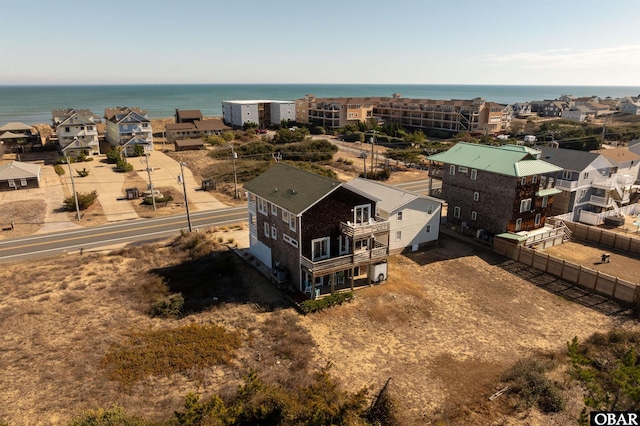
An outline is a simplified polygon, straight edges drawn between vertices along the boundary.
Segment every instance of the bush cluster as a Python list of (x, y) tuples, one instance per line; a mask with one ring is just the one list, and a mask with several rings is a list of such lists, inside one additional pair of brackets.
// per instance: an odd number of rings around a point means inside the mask
[[(175, 199), (171, 196), (167, 195), (168, 196), (159, 197), (155, 197), (156, 204), (162, 203), (166, 204), (174, 200)], [(152, 197), (144, 197), (142, 203), (142, 204), (147, 205), (153, 205), (153, 201)]]
[[(94, 203), (98, 196), (97, 192), (95, 190), (89, 193), (77, 193), (78, 208), (81, 210), (85, 210), (89, 207)], [(75, 211), (76, 209), (75, 198), (72, 196), (67, 198), (63, 202), (64, 206), (67, 211)]]
[(335, 293), (326, 297), (314, 300), (307, 300), (301, 303), (302, 309), (307, 313), (312, 313), (320, 311), (332, 307), (336, 305), (340, 305), (345, 302), (349, 302), (353, 300), (354, 296), (353, 292), (346, 292), (342, 293)]
[(559, 385), (546, 377), (546, 373), (554, 367), (553, 363), (549, 361), (545, 361), (534, 358), (526, 358), (516, 362), (513, 367), (503, 374), (503, 380), (510, 384), (509, 393), (518, 397), (514, 405), (517, 410), (523, 410), (534, 406), (546, 413), (553, 413), (562, 411), (565, 404)]
[(178, 294), (173, 294), (153, 304), (150, 310), (150, 314), (152, 317), (171, 318), (177, 318), (181, 316), (183, 312), (184, 306), (184, 298), (181, 293), (176, 293)]

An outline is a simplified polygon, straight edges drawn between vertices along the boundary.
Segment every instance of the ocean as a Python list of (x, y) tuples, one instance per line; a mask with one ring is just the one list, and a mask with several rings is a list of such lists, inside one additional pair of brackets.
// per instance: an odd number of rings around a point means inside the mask
[(121, 106), (138, 107), (148, 110), (148, 118), (172, 118), (176, 109), (198, 109), (206, 116), (222, 116), (222, 102), (226, 100), (253, 100), (258, 99), (281, 100), (293, 100), (311, 93), (317, 97), (349, 97), (390, 96), (396, 92), (407, 98), (452, 99), (471, 99), (477, 97), (504, 104), (556, 98), (564, 94), (579, 96), (619, 97), (640, 95), (640, 86), (536, 86), (514, 85), (392, 85), (388, 84), (374, 85), (322, 84), (225, 84), (221, 85), (142, 85), (30, 86), (0, 86), (0, 126), (10, 122), (21, 122), (28, 124), (51, 123), (51, 111), (55, 109), (89, 109), (98, 116), (103, 116), (105, 108)]

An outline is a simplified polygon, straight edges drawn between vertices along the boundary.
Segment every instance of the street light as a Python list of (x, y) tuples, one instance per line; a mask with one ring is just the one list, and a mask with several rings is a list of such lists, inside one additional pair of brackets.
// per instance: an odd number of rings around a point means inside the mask
[(178, 180), (182, 182), (185, 204), (187, 219), (189, 232), (192, 232), (192, 226), (190, 217), (186, 187), (184, 176), (184, 166), (187, 165), (183, 162), (181, 161), (179, 162), (181, 169), (181, 174), (182, 175), (178, 176)]
[(234, 198), (238, 198), (237, 180), (236, 165), (237, 154), (234, 149), (233, 145), (232, 144), (230, 145), (232, 152), (233, 169), (234, 175)]
[(156, 207), (155, 194), (153, 183), (151, 177), (151, 170), (149, 167), (149, 158), (150, 154), (147, 150), (145, 153), (146, 161), (146, 168), (148, 175), (149, 183), (149, 187), (151, 191), (151, 195), (153, 207), (154, 211), (156, 211)]
[(72, 188), (74, 195), (76, 209), (77, 215), (78, 222), (81, 218), (78, 199), (74, 181), (73, 170), (72, 170), (69, 156), (66, 157), (72, 184)]

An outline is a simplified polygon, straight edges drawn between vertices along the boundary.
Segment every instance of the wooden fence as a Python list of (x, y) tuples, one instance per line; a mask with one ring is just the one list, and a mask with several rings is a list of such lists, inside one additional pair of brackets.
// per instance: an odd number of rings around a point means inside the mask
[(639, 286), (635, 283), (618, 278), (547, 254), (512, 243), (507, 240), (496, 238), (493, 245), (493, 251), (526, 265), (575, 284), (581, 287), (618, 301), (626, 303), (635, 303), (639, 292)]
[(565, 222), (565, 225), (571, 230), (573, 238), (590, 242), (608, 247), (635, 255), (640, 255), (640, 235), (636, 234), (637, 231), (630, 231), (624, 234), (584, 224), (571, 222)]

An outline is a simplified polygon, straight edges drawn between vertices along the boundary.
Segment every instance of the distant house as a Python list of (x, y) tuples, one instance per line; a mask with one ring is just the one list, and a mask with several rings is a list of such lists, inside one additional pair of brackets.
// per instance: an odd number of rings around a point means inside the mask
[(562, 111), (562, 118), (568, 120), (573, 121), (582, 122), (586, 121), (589, 116), (595, 116), (595, 112), (586, 106), (584, 105), (572, 106), (574, 107), (567, 108)]
[(548, 147), (539, 147), (542, 160), (562, 168), (562, 172), (557, 176), (555, 188), (562, 191), (555, 196), (551, 211), (553, 216), (571, 213), (570, 221), (593, 224), (600, 224), (604, 215), (599, 219), (593, 219), (595, 215), (611, 210), (615, 212), (621, 206), (629, 203), (629, 193), (630, 185), (629, 180), (622, 175), (618, 176), (616, 167), (604, 156), (599, 153)]
[(389, 221), (390, 226), (389, 235), (389, 253), (397, 253), (406, 250), (415, 251), (422, 247), (433, 244), (438, 240), (442, 206), (443, 200), (432, 197), (410, 192), (374, 181), (360, 178), (356, 178), (342, 185), (347, 188), (378, 200), (376, 214)]
[(81, 109), (77, 110), (72, 108), (61, 110), (52, 110), (52, 124), (56, 134), (60, 150), (66, 156), (77, 157), (81, 155), (96, 155), (100, 154), (99, 136), (95, 120), (95, 115), (89, 109)]
[(532, 109), (532, 107), (530, 103), (516, 103), (511, 106), (513, 113), (513, 115), (519, 118), (528, 117), (532, 115), (533, 114)]
[(192, 123), (195, 121), (203, 120), (203, 116), (200, 110), (183, 110), (175, 109), (175, 123)]
[(561, 101), (557, 101), (549, 101), (545, 102), (538, 114), (543, 117), (558, 117), (562, 116), (562, 112), (568, 105), (568, 103)]
[(447, 214), (447, 223), (458, 226), (462, 233), (470, 231), (475, 235), (486, 233), (490, 235), (508, 232), (515, 233), (543, 228), (553, 204), (553, 196), (561, 191), (553, 187), (555, 173), (562, 172), (561, 168), (539, 159), (539, 151), (527, 147), (514, 145), (490, 146), (460, 142), (447, 151), (427, 157), (430, 161), (444, 164), (442, 180), (442, 198), (448, 203)]
[(640, 96), (636, 97), (629, 97), (629, 96), (621, 99), (617, 108), (623, 113), (635, 115), (640, 115)]
[(136, 107), (114, 107), (116, 108), (106, 108), (104, 116), (106, 124), (106, 140), (114, 147), (121, 147), (125, 153), (129, 155), (133, 153), (136, 145), (142, 146), (145, 152), (149, 152), (153, 150), (153, 140), (151, 123), (147, 116), (147, 111)]
[(222, 103), (223, 115), (223, 119), (226, 124), (236, 127), (241, 127), (248, 123), (254, 123), (260, 128), (266, 128), (275, 125), (279, 125), (283, 120), (296, 121), (296, 103), (292, 101), (262, 100), (234, 100), (232, 101), (225, 101)]
[(0, 127), (0, 143), (4, 148), (6, 152), (24, 152), (24, 147), (31, 142), (33, 142), (36, 135), (33, 131), (31, 126), (18, 122), (10, 122)]
[(39, 165), (14, 161), (6, 164), (0, 165), (0, 191), (11, 191), (21, 189), (38, 188), (40, 183), (41, 169)]
[(183, 139), (204, 138), (210, 135), (219, 135), (227, 131), (232, 130), (232, 128), (224, 124), (221, 118), (211, 118), (209, 119), (198, 120), (188, 123), (170, 123), (165, 126), (165, 134), (168, 142), (170, 143), (174, 142), (178, 139)]
[(179, 139), (174, 142), (175, 147), (175, 151), (197, 150), (204, 149), (204, 143), (202, 139)]
[(327, 178), (281, 163), (277, 163), (264, 173), (244, 185), (248, 198), (250, 252), (258, 260), (272, 270), (278, 280), (288, 280), (292, 288), (313, 297), (338, 290), (385, 280), (387, 275), (389, 220), (377, 215), (376, 199), (350, 189), (337, 180)]

